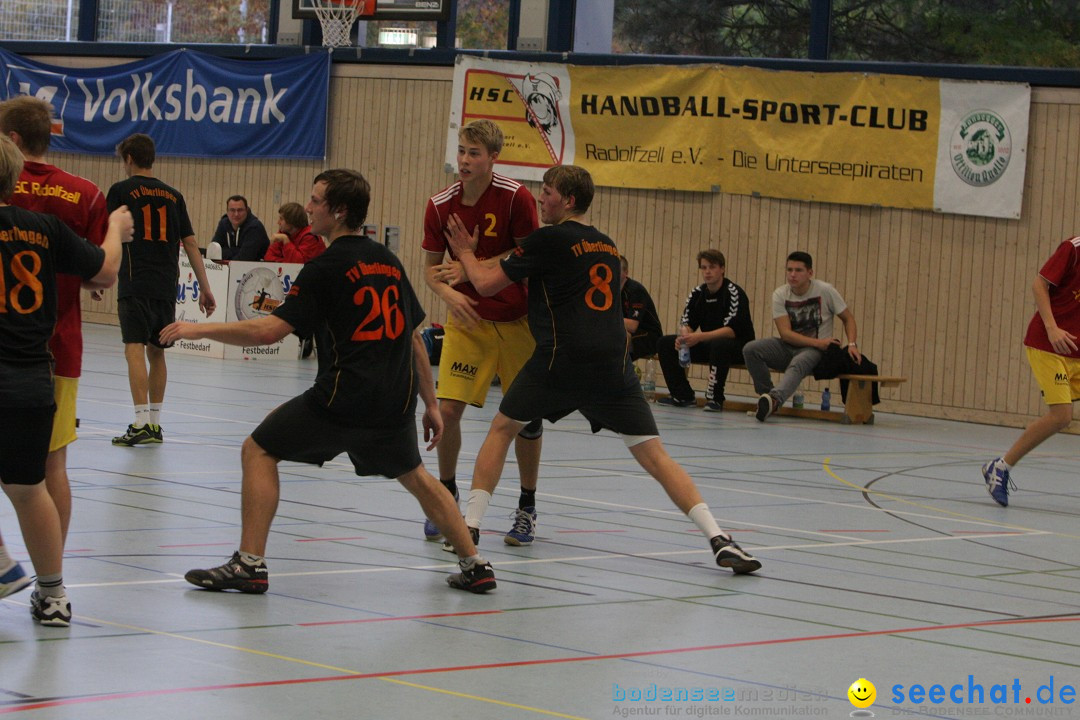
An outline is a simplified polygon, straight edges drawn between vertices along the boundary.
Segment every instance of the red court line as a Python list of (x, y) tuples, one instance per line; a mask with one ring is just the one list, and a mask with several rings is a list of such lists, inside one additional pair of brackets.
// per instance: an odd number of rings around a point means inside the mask
[(490, 610), (486, 611), (479, 611), (452, 613), (432, 614), (409, 616), (401, 616), (345, 620), (335, 621), (326, 621), (303, 623), (297, 623), (296, 626), (301, 627), (311, 627), (329, 625), (393, 621), (456, 617), (497, 614), (501, 614), (503, 610)]
[(830, 640), (856, 639), (876, 636), (1025, 624), (1069, 622), (1080, 622), (1080, 614), (1067, 617), (1012, 619), (870, 631), (784, 638), (702, 646), (598, 655), (568, 657), (434, 668), (430, 668), (308, 678), (138, 691), (53, 700), (10, 707), (0, 707), (0, 714), (96, 702), (161, 696), (195, 692), (212, 692), (226, 690), (295, 685), (314, 683), (468, 671), (624, 659), (674, 654)]
[(165, 545), (161, 545), (158, 547), (164, 549), (167, 548), (175, 548), (198, 547), (205, 547), (229, 545), (233, 545), (233, 542), (221, 542), (217, 543), (210, 543), (188, 544)]
[(297, 542), (307, 542), (330, 541), (360, 540), (366, 539), (366, 537), (360, 536), (355, 536), (351, 537), (342, 537), (320, 538), (305, 538), (293, 539)]

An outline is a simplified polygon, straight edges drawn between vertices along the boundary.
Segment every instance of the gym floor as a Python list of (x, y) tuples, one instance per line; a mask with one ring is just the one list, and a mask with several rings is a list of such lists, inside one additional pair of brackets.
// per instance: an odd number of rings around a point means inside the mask
[[(220, 361), (170, 354), (163, 446), (111, 447), (132, 417), (119, 329), (87, 324), (85, 369), (79, 390), (80, 440), (68, 452), (75, 509), (64, 567), (75, 618), (69, 630), (36, 626), (29, 617), (26, 591), (0, 601), (0, 713), (30, 718), (419, 718), (834, 717), (873, 713), (879, 717), (1072, 716), (1080, 677), (1080, 495), (1076, 483), (1077, 436), (1057, 435), (1017, 468), (1011, 507), (996, 506), (985, 492), (979, 465), (1007, 448), (1019, 430), (879, 413), (873, 427), (776, 417), (763, 425), (747, 415), (655, 407), (668, 451), (689, 470), (722, 526), (765, 564), (754, 576), (735, 576), (714, 566), (706, 541), (639, 467), (613, 433), (592, 435), (580, 414), (545, 427), (536, 543), (517, 549), (502, 543), (517, 496), (517, 472), (512, 457), (485, 521), (479, 549), (496, 567), (498, 590), (477, 596), (446, 587), (454, 558), (422, 538), (420, 507), (393, 479), (356, 477), (343, 457), (321, 468), (282, 463), (282, 499), (269, 544), (270, 591), (259, 596), (204, 591), (184, 583), (186, 569), (221, 564), (236, 548), (239, 536), (240, 444), (269, 410), (311, 385), (315, 361)], [(485, 408), (466, 411), (459, 476), (466, 490), (474, 458), (502, 394), (494, 387)], [(0, 525), (15, 557), (27, 561), (10, 504), (2, 501)], [(874, 704), (857, 711), (847, 692), (861, 678), (877, 686)], [(422, 454), (429, 469), (436, 468), (435, 452)]]

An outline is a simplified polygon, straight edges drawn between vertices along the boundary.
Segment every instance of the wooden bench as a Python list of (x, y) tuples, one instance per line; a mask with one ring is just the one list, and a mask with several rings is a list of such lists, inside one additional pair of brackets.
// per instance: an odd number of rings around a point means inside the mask
[[(795, 408), (786, 404), (777, 410), (778, 415), (837, 421), (846, 424), (874, 424), (874, 417), (872, 399), (872, 383), (876, 382), (882, 387), (896, 387), (907, 381), (906, 377), (879, 375), (841, 374), (835, 379), (849, 381), (847, 396), (842, 409), (824, 411), (819, 409), (805, 408)], [(756, 413), (757, 402), (750, 402), (726, 400), (724, 404), (724, 410), (743, 411)], [(697, 406), (703, 406), (705, 402), (704, 398), (697, 398)], [(742, 365), (730, 365), (731, 369), (747, 369)], [(838, 399), (840, 395), (839, 390), (831, 396)], [(657, 397), (666, 397), (668, 393), (657, 393)], [(784, 371), (772, 370), (778, 375)]]

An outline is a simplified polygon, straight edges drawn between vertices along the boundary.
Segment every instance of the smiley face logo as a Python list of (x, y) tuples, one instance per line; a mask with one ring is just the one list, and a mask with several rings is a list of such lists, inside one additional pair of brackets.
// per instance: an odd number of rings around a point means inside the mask
[(860, 678), (851, 685), (848, 690), (848, 697), (853, 706), (861, 709), (866, 708), (873, 704), (876, 699), (876, 688), (872, 683), (864, 678)]

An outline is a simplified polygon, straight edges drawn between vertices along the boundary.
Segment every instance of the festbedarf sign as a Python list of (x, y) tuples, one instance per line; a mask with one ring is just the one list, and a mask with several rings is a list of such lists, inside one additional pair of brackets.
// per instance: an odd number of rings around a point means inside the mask
[(323, 159), (325, 155), (330, 53), (320, 52), (296, 58), (262, 61), (231, 60), (182, 49), (130, 64), (93, 68), (71, 68), (46, 65), (0, 49), (3, 74), (0, 96), (6, 99), (18, 95), (34, 95), (50, 103), (56, 112), (51, 149), (76, 153), (113, 154), (118, 143), (132, 133), (145, 133), (155, 140), (158, 154), (177, 156)]

